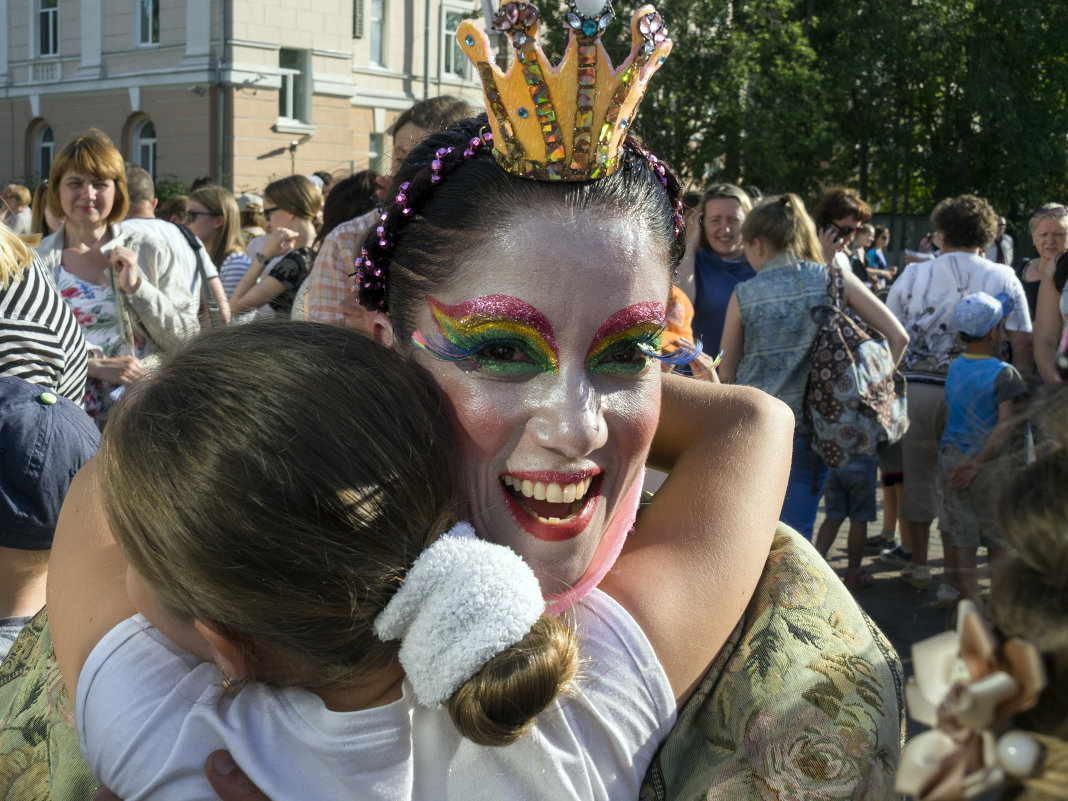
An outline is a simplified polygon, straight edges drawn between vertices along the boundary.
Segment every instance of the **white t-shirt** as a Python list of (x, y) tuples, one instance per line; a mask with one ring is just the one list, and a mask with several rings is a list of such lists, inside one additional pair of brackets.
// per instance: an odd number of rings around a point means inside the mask
[(960, 351), (953, 322), (954, 309), (961, 298), (981, 290), (993, 296), (1004, 293), (1012, 300), (1014, 308), (1005, 319), (1006, 330), (1028, 332), (1032, 330), (1027, 300), (1021, 283), (1012, 268), (992, 262), (980, 256), (962, 252), (943, 253), (934, 260), (909, 264), (891, 288), (886, 301), (889, 308), (902, 323), (911, 339), (902, 361), (905, 377), (944, 377), (950, 364)]
[(126, 800), (218, 801), (202, 771), (208, 753), (225, 747), (269, 798), (313, 801), (470, 799), (636, 799), (643, 776), (676, 717), (672, 689), (645, 635), (617, 602), (596, 590), (575, 608), (575, 627), (581, 642), (580, 674), (569, 693), (538, 717), (534, 732), (509, 747), (481, 747), (460, 737), (446, 711), (418, 706), (406, 684), (403, 699), (381, 707), (345, 713), (328, 711), (319, 697), (303, 689), (250, 684), (231, 699), (222, 695), (219, 670), (174, 645), (138, 615), (111, 630), (93, 649), (79, 677), (76, 702), (77, 727), (82, 751), (97, 780)]

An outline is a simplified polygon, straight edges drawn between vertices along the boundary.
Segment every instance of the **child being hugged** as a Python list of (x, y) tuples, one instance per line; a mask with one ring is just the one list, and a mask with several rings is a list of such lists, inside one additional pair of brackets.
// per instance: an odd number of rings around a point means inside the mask
[[(640, 630), (636, 648), (625, 636), (627, 614), (602, 593), (595, 612), (584, 602), (575, 608), (574, 627), (583, 634), (583, 666), (594, 679), (574, 704), (552, 704), (576, 674), (576, 633), (546, 612), (537, 577), (511, 549), (476, 539), (468, 523), (457, 523), (459, 492), (449, 428), (433, 386), (418, 367), (359, 334), (310, 323), (278, 322), (212, 330), (131, 389), (109, 424), (100, 455), (78, 478), (60, 522), (49, 609), (58, 659), (76, 708), (80, 745), (96, 778), (124, 799), (216, 799), (202, 771), (206, 756), (225, 747), (271, 798), (501, 798), (502, 781), (520, 797), (616, 797), (636, 786), (675, 717), (670, 685)], [(115, 563), (115, 544), (84, 536), (103, 514), (128, 565)], [(596, 724), (611, 706), (613, 725)]]
[(983, 291), (962, 297), (954, 311), (954, 324), (965, 345), (964, 352), (951, 363), (946, 381), (947, 424), (940, 444), (941, 456), (940, 467), (944, 484), (945, 528), (949, 531), (950, 547), (946, 557), (946, 580), (938, 589), (938, 604), (950, 609), (962, 595), (978, 601), (977, 550), (980, 545), (987, 547), (991, 563), (1003, 558), (1006, 552), (998, 520), (998, 503), (1007, 480), (1007, 472), (995, 469), (991, 462), (1002, 453), (1013, 432), (1018, 419), (1015, 405), (1028, 391), (1016, 368), (997, 357), (1004, 337), (1003, 322), (1012, 309), (1011, 302), (1004, 294), (994, 297)]

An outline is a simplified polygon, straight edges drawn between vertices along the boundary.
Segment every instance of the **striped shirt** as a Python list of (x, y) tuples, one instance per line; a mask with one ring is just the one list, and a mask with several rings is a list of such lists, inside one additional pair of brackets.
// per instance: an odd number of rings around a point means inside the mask
[(85, 340), (72, 312), (64, 301), (40, 262), (35, 258), (33, 263), (19, 279), (0, 289), (0, 376), (15, 376), (35, 384), (48, 387), (81, 406), (86, 385), (88, 356)]

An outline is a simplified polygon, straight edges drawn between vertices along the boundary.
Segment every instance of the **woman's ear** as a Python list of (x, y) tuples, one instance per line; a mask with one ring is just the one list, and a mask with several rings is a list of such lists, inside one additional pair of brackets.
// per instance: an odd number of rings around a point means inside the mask
[(248, 667), (245, 649), (229, 638), (217, 632), (207, 624), (199, 620), (194, 620), (194, 626), (207, 643), (211, 653), (211, 658), (218, 666), (226, 678), (237, 681), (245, 679), (248, 672)]
[(371, 322), (371, 333), (374, 340), (385, 347), (394, 349), (394, 340), (392, 322), (388, 313), (384, 312), (375, 312)]

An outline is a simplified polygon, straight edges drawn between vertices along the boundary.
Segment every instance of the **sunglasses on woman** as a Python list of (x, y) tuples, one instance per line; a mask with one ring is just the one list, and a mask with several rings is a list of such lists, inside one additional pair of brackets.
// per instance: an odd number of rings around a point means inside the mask
[(1032, 213), (1032, 217), (1043, 217), (1050, 216), (1058, 218), (1068, 215), (1068, 209), (1063, 205), (1059, 205), (1057, 206), (1041, 207), (1037, 209)]
[(185, 216), (187, 223), (194, 223), (198, 216), (208, 216), (212, 217), (221, 215), (216, 215), (209, 212), (187, 211)]

